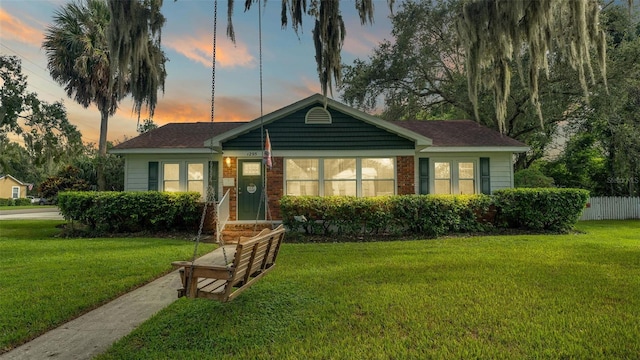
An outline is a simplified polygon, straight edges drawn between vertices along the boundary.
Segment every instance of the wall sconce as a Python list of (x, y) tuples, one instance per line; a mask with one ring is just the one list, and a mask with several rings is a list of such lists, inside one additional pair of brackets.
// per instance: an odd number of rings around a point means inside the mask
[(232, 167), (231, 166), (231, 159), (230, 157), (226, 157), (225, 159), (225, 163), (228, 168)]

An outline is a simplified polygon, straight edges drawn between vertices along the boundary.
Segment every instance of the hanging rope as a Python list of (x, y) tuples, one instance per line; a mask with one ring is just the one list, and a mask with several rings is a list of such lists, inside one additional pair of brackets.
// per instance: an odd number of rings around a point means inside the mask
[(266, 165), (264, 161), (265, 147), (265, 139), (264, 132), (265, 134), (263, 119), (264, 114), (263, 99), (263, 62), (262, 39), (262, 7), (261, 0), (258, 0), (258, 23), (259, 45), (259, 85), (260, 107), (260, 123), (261, 143), (263, 158), (262, 187), (260, 199), (256, 216), (256, 222), (254, 225), (254, 233), (256, 232), (261, 210), (264, 205), (267, 210), (267, 214), (264, 215), (271, 220), (271, 216), (268, 202), (268, 198), (266, 190), (267, 186)]
[[(209, 167), (208, 171), (209, 175), (205, 201), (198, 231), (195, 241), (194, 251), (192, 257), (191, 263), (194, 264), (197, 257), (199, 244), (201, 239), (208, 208), (211, 203), (214, 211), (216, 211), (215, 190), (212, 185), (213, 183), (213, 170)], [(211, 138), (214, 134), (215, 104), (215, 92), (216, 62), (217, 18), (217, 13), (218, 1), (216, 0), (214, 2), (213, 31), (212, 48), (212, 70), (211, 93), (211, 106), (210, 129)], [(218, 245), (222, 247), (225, 264), (230, 274), (232, 274), (229, 263), (225, 247), (221, 240), (220, 235), (216, 228), (216, 236)], [(194, 266), (191, 266), (189, 274), (187, 274), (187, 287), (186, 292), (189, 293), (190, 289), (188, 288), (191, 281), (189, 281), (193, 276)], [(210, 147), (210, 158), (213, 158), (214, 152), (213, 146)], [(216, 223), (218, 221), (216, 213)]]

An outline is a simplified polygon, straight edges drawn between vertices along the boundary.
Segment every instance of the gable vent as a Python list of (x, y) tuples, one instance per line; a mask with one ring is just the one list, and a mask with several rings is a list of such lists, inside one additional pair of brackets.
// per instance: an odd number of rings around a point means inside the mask
[(332, 120), (331, 115), (325, 108), (321, 107), (314, 107), (307, 112), (305, 119), (305, 124), (331, 124)]

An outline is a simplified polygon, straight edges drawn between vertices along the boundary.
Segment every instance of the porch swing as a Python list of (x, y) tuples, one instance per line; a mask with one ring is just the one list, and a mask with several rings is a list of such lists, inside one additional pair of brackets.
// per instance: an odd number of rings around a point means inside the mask
[[(207, 193), (193, 254), (191, 261), (173, 261), (172, 266), (179, 269), (182, 285), (178, 292), (179, 297), (186, 296), (190, 298), (207, 298), (225, 302), (232, 300), (255, 283), (275, 267), (275, 263), (285, 232), (285, 228), (281, 225), (274, 229), (265, 228), (252, 237), (240, 237), (236, 244), (225, 244), (221, 236), (221, 228), (217, 210), (215, 215), (216, 219), (216, 240), (218, 247), (212, 252), (196, 260), (198, 246), (201, 238), (208, 207), (210, 203), (215, 210), (217, 206), (210, 180)], [(262, 138), (263, 154), (265, 154), (264, 128), (262, 123), (263, 115), (262, 48), (262, 10), (259, 2), (259, 23), (260, 103), (261, 134)], [(214, 4), (212, 81), (211, 125), (213, 130), (214, 114), (216, 46), (217, 28), (217, 0)], [(263, 180), (260, 203), (258, 207), (258, 215), (264, 202), (269, 218), (271, 217), (265, 188), (266, 180), (266, 171), (262, 171)], [(257, 217), (254, 229), (255, 234), (258, 221)], [(267, 165), (264, 160), (263, 168)], [(213, 156), (213, 147), (210, 154)]]

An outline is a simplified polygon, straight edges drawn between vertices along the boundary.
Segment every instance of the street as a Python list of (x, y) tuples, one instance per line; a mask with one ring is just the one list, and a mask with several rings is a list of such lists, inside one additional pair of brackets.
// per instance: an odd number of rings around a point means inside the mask
[(0, 210), (0, 220), (25, 220), (29, 219), (34, 220), (63, 220), (64, 218), (60, 215), (58, 207), (32, 207), (34, 208), (11, 210)]

